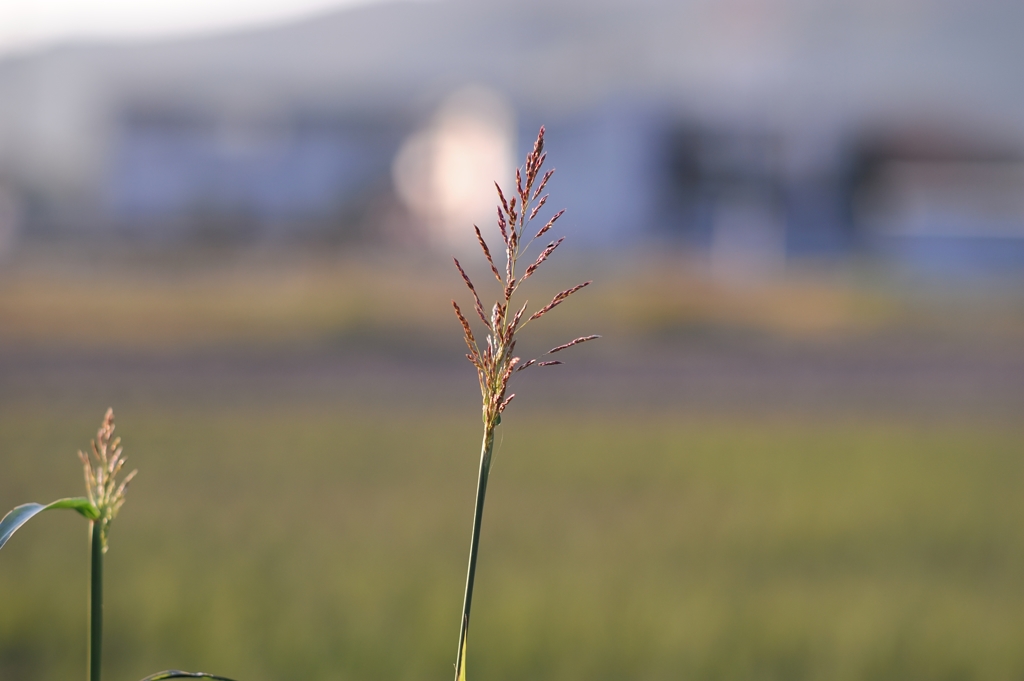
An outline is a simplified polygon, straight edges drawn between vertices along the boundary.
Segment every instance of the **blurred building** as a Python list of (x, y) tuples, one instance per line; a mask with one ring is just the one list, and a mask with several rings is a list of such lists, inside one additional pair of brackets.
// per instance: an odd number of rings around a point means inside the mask
[(3, 229), (23, 240), (110, 235), (150, 242), (212, 238), (285, 240), (322, 235), (347, 240), (377, 239), (382, 215), (396, 213), (426, 240), (445, 244), (463, 223), (486, 219), (490, 186), (512, 159), (522, 157), (541, 123), (548, 125), (557, 207), (566, 206), (565, 230), (595, 248), (621, 248), (653, 243), (703, 250), (725, 269), (771, 269), (794, 255), (872, 252), (910, 261), (946, 262), (950, 253), (967, 262), (1019, 266), (1024, 242), (1024, 97), (1014, 85), (1012, 65), (1024, 49), (1011, 28), (1024, 22), (1024, 5), (1002, 1), (919, 3), (910, 0), (822, 3), (809, 0), (641, 1), (439, 0), (368, 4), (273, 29), (150, 44), (73, 45), (0, 61), (0, 182), (6, 207)]
[(197, 238), (210, 233), (239, 238), (267, 237), (281, 239), (303, 233), (344, 231), (346, 221), (365, 210), (369, 196), (387, 189), (381, 185), (400, 140), (399, 127), (382, 118), (307, 115), (297, 111), (275, 116), (246, 111), (234, 116), (213, 110), (154, 107), (128, 107), (115, 120), (106, 176), (102, 183), (103, 212), (119, 235), (154, 240)]

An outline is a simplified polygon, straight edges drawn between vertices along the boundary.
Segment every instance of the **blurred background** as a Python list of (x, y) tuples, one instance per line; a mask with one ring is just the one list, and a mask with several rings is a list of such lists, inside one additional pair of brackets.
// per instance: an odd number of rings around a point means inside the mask
[[(527, 358), (578, 335), (603, 334), (554, 367), (520, 374), (500, 433), (483, 532), (468, 668), (487, 679), (1018, 680), (1024, 678), (1024, 190), (1024, 5), (1008, 1), (525, 0), (95, 2), (40, 0), (0, 5), (0, 510), (80, 493), (79, 450), (113, 405), (130, 464), (141, 469), (112, 533), (107, 572), (107, 677), (128, 680), (165, 668), (203, 669), (243, 680), (439, 679), (452, 674), (478, 464), (479, 394), (448, 300), (468, 296), (449, 259), (457, 254), (489, 298), (488, 272), (471, 235), (474, 222), (496, 246), (494, 179), (507, 186), (542, 124), (547, 125), (551, 199), (540, 219), (567, 208), (555, 231), (569, 237), (526, 293), (536, 308), (583, 279), (595, 283), (526, 331), (517, 350)], [(55, 513), (20, 532), (0, 554), (0, 679), (71, 679), (84, 670), (88, 545), (83, 521)]]

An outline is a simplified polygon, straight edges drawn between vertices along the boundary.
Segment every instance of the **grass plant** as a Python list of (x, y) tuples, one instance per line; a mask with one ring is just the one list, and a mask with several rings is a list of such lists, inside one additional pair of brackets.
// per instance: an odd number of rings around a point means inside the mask
[[(760, 414), (665, 407), (660, 411), (575, 403), (540, 390), (540, 374), (523, 383), (497, 437), (473, 608), (469, 671), (490, 681), (620, 681), (624, 678), (808, 681), (1008, 681), (1024, 678), (1024, 494), (1024, 432), (1019, 423), (988, 418), (912, 421), (902, 416)], [(466, 415), (476, 396), (443, 392), (432, 403), (395, 393), (388, 403), (297, 401), (289, 394), (265, 406), (190, 392), (179, 402), (138, 399), (116, 413), (132, 464), (140, 468), (114, 529), (107, 567), (104, 675), (134, 681), (157, 669), (229, 670), (232, 678), (274, 681), (434, 680), (453, 663), (454, 623), (461, 613), (472, 488), (478, 471), (466, 461), (467, 448), (479, 443), (479, 421)], [(0, 552), (0, 680), (75, 681), (85, 654), (81, 597), (88, 587), (86, 529), (64, 512), (44, 513)], [(89, 417), (93, 395), (82, 389), (75, 405), (7, 403), (0, 413), (0, 500), (56, 498), (61, 490), (76, 490), (81, 471), (61, 464), (96, 426)]]
[[(91, 564), (90, 576), (87, 675), (88, 681), (101, 681), (102, 673), (103, 626), (103, 579), (104, 555), (107, 551), (110, 526), (124, 503), (127, 487), (136, 474), (136, 469), (119, 479), (125, 460), (119, 437), (114, 437), (114, 415), (112, 409), (108, 409), (91, 445), (90, 453), (77, 452), (84, 469), (87, 496), (61, 499), (48, 504), (30, 503), (16, 507), (0, 519), (0, 549), (4, 546), (14, 533), (32, 518), (45, 510), (68, 509), (76, 511), (89, 520)], [(175, 678), (204, 678), (231, 681), (223, 677), (202, 672), (185, 672), (178, 670), (167, 670), (146, 677), (143, 681), (156, 681)]]
[[(483, 431), (473, 526), (456, 661), (456, 681), (465, 681), (467, 640), (486, 491), (494, 446), (495, 429), (501, 422), (501, 416), (516, 394), (507, 392), (512, 374), (535, 365), (541, 367), (562, 364), (557, 360), (538, 361), (534, 358), (524, 362), (514, 354), (517, 334), (528, 324), (542, 317), (575, 293), (592, 283), (588, 281), (560, 292), (547, 304), (522, 321), (528, 305), (527, 300), (514, 312), (513, 298), (520, 288), (554, 252), (563, 241), (563, 237), (549, 243), (525, 270), (518, 270), (519, 261), (533, 242), (547, 234), (564, 213), (564, 209), (557, 212), (524, 244), (529, 227), (549, 198), (543, 191), (555, 170), (540, 174), (547, 155), (544, 150), (544, 130), (541, 126), (532, 150), (528, 154), (522, 167), (516, 169), (516, 192), (509, 201), (499, 185), (495, 183), (499, 201), (497, 208), (498, 227), (503, 241), (505, 261), (503, 271), (499, 270), (478, 226), (474, 226), (475, 234), (483, 254), (502, 292), (487, 316), (474, 284), (456, 257), (455, 266), (472, 295), (475, 312), (486, 329), (486, 341), (483, 347), (478, 343), (468, 320), (454, 299), (452, 305), (464, 332), (464, 339), (469, 349), (467, 357), (477, 370), (482, 400)], [(600, 337), (591, 335), (577, 338), (554, 348), (545, 353), (549, 355)]]

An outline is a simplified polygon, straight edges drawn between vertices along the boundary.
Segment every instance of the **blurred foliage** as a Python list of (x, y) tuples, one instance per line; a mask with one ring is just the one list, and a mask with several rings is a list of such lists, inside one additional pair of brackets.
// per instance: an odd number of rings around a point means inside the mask
[[(153, 255), (100, 253), (88, 258), (64, 258), (31, 254), (0, 269), (0, 343), (9, 347), (106, 347), (123, 349), (164, 350), (230, 345), (284, 346), (295, 343), (336, 344), (404, 337), (406, 346), (448, 347), (455, 328), (448, 300), (464, 293), (457, 273), (448, 259), (430, 252), (423, 256), (371, 252), (315, 255), (283, 252), (262, 253)], [(884, 272), (855, 266), (796, 266), (773, 276), (726, 280), (709, 276), (705, 266), (680, 256), (581, 257), (536, 275), (531, 310), (542, 307), (555, 293), (587, 277), (598, 280), (555, 317), (530, 330), (563, 343), (563, 333), (601, 331), (608, 345), (621, 341), (728, 334), (820, 339), (860, 338), (880, 333), (959, 336), (1015, 344), (1024, 339), (1024, 300), (1017, 285), (992, 290), (964, 285), (952, 296), (949, 288), (906, 287)], [(468, 271), (483, 288), (494, 283), (488, 271), (470, 266)]]
[[(881, 421), (714, 418), (695, 422), (669, 410), (656, 417), (568, 413), (560, 417), (513, 408), (501, 428), (484, 531), (468, 673), (477, 679), (751, 679), (1010, 680), (1024, 676), (1024, 495), (1024, 434), (1018, 426), (978, 423), (905, 425)], [(438, 679), (451, 674), (472, 509), (479, 424), (472, 415), (404, 404), (391, 409), (178, 407), (157, 410), (116, 404), (127, 456), (141, 470), (111, 538), (107, 564), (108, 679), (133, 679), (155, 668), (211, 669), (245, 681), (297, 679)], [(0, 557), (0, 678), (32, 681), (74, 678), (83, 672), (88, 550), (86, 523), (70, 514), (48, 514), (13, 539)], [(5, 452), (0, 501), (4, 506), (78, 493), (82, 483), (75, 453), (91, 436), (96, 418), (23, 406), (0, 413), (0, 451)]]
[[(672, 257), (597, 259), (595, 255), (537, 274), (535, 307), (583, 277), (598, 280), (543, 324), (531, 325), (524, 353), (591, 332), (605, 335), (561, 375), (530, 377), (499, 432), (478, 576), (468, 674), (475, 679), (739, 679), (1018, 680), (1024, 676), (1024, 496), (1024, 432), (1016, 420), (1024, 303), (1018, 288), (916, 288), (865, 268), (803, 269), (745, 282), (704, 276), (696, 264)], [(242, 681), (442, 678), (452, 673), (479, 450), (476, 387), (469, 365), (459, 361), (459, 330), (447, 300), (464, 292), (455, 269), (434, 255), (266, 253), (153, 254), (104, 252), (64, 259), (30, 253), (0, 270), (0, 507), (82, 493), (77, 457), (112, 398), (129, 459), (141, 470), (109, 542), (106, 597), (107, 678), (131, 680), (160, 667), (215, 670)], [(87, 523), (69, 514), (45, 514), (11, 540), (0, 556), (0, 680), (41, 681), (74, 678), (83, 672), (88, 566)], [(805, 363), (804, 341), (850, 342), (849, 350)], [(963, 342), (960, 370), (942, 373), (948, 356), (935, 345)], [(693, 347), (725, 347), (735, 341), (749, 350), (716, 354), (710, 365)], [(928, 408), (930, 392), (962, 393), (944, 409)], [(767, 350), (777, 340), (793, 344), (778, 364)], [(835, 365), (843, 371), (814, 381), (805, 374)], [(246, 359), (221, 370), (220, 361), (257, 347)], [(676, 381), (693, 381), (691, 392), (666, 388)], [(795, 389), (781, 374), (798, 372)]]

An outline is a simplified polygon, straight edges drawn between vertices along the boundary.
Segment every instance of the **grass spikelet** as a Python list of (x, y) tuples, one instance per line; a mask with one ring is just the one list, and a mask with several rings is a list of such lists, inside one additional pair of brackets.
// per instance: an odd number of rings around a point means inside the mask
[(477, 313), (480, 318), (490, 330), (491, 327), (484, 313), (482, 304), (473, 283), (465, 272), (457, 259), (453, 258), (455, 264), (464, 281), (474, 297), (474, 306)]
[(528, 321), (532, 321), (541, 317), (548, 312), (553, 309), (570, 296), (593, 282), (588, 281), (558, 293), (549, 304), (536, 312), (530, 317)]
[(499, 283), (502, 281), (501, 276), (494, 262), (489, 249), (478, 227), (474, 224), (474, 229), (478, 242), (493, 273)]
[(564, 209), (556, 213), (537, 233), (534, 238), (539, 238), (542, 236), (553, 227), (554, 223), (565, 213)]
[(521, 283), (530, 277), (541, 265), (556, 249), (564, 240), (564, 237), (554, 242), (550, 243), (539, 255), (535, 262), (528, 267), (519, 283)]
[(589, 336), (577, 338), (569, 342), (551, 349), (545, 354), (552, 354), (580, 344), (586, 342), (600, 338), (602, 336), (596, 335), (589, 335)]
[(544, 195), (537, 204), (532, 210), (530, 216), (530, 220), (533, 220), (546, 203), (549, 195)]

